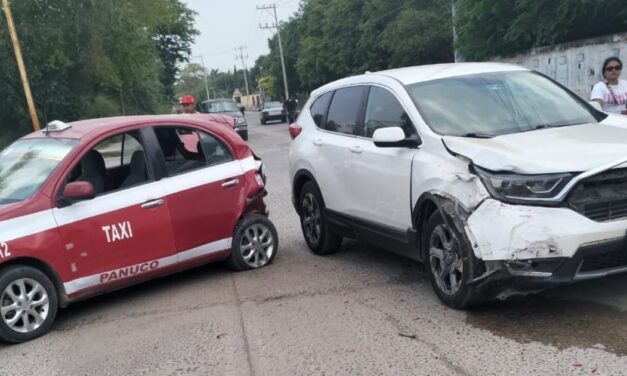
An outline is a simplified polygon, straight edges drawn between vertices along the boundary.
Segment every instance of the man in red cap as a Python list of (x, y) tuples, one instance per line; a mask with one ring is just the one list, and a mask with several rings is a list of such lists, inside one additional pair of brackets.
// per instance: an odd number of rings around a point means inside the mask
[(180, 99), (180, 104), (182, 105), (184, 113), (197, 113), (196, 109), (195, 108), (195, 98), (191, 95), (183, 95)]

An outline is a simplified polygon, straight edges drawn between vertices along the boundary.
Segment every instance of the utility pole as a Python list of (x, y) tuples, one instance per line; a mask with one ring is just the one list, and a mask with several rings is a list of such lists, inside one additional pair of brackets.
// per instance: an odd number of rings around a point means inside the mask
[(457, 11), (457, 0), (451, 0), (452, 4), (452, 11), (453, 33), (453, 39), (454, 57), (454, 61), (457, 62), (461, 62), (465, 61), (465, 59), (463, 55), (459, 52), (457, 47), (458, 37), (456, 21), (457, 21), (456, 15)]
[(264, 26), (260, 24), (260, 29), (276, 29), (278, 38), (279, 48), (281, 63), (283, 78), (285, 96), (285, 100), (289, 99), (289, 94), (287, 78), (282, 45), (280, 30), (280, 26), (278, 20), (276, 9), (276, 4), (272, 4), (268, 5), (257, 6), (257, 10), (262, 10), (273, 9), (275, 21), (275, 23), (271, 25), (267, 24)]
[(249, 88), (248, 84), (247, 75), (247, 70), (244, 58), (248, 58), (248, 55), (244, 56), (243, 50), (247, 48), (245, 46), (241, 46), (236, 48), (236, 50), (239, 50), (239, 55), (236, 55), (236, 59), (240, 58), (242, 63), (245, 82), (246, 92), (247, 97), (250, 96)]
[(208, 101), (210, 99), (208, 86), (207, 81), (207, 71), (205, 66), (204, 61), (203, 55), (198, 55), (200, 56), (195, 56), (200, 58), (203, 69), (204, 82), (206, 91), (206, 96)]
[(40, 129), (39, 120), (36, 111), (26, 71), (23, 60), (19, 43), (8, 0), (2, 0), (3, 8), (6, 16), (7, 24), (17, 63), (24, 91), (32, 122), (33, 128), (36, 131)]

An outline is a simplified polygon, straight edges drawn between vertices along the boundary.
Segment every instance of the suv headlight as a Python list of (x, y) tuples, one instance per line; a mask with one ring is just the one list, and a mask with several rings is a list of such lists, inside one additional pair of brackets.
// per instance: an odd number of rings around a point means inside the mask
[(245, 117), (241, 116), (239, 116), (235, 118), (235, 124), (238, 125), (246, 124), (246, 120)]
[(558, 195), (575, 175), (568, 173), (551, 174), (531, 175), (525, 175), (509, 173), (496, 173), (475, 166), (474, 168), (489, 192), (495, 198), (502, 201), (516, 203), (525, 203), (529, 204), (536, 203), (546, 204), (551, 202), (556, 203), (560, 201)]

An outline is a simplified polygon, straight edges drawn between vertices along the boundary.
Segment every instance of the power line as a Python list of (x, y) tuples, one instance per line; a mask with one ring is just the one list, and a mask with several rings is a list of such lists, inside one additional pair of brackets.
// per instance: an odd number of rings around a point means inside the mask
[(275, 23), (270, 26), (267, 22), (265, 26), (260, 24), (260, 29), (276, 29), (278, 38), (281, 64), (283, 77), (285, 97), (286, 101), (289, 97), (289, 92), (285, 64), (283, 51), (280, 30), (280, 25), (278, 20), (276, 8), (276, 4), (257, 6), (257, 10), (267, 10), (272, 9), (274, 14)]
[(240, 58), (242, 63), (245, 82), (246, 92), (247, 97), (250, 95), (247, 77), (247, 71), (245, 61), (244, 59), (249, 57), (248, 56), (247, 54), (245, 57), (243, 52), (246, 48), (245, 46), (241, 46), (236, 48), (236, 51), (239, 50), (239, 55), (236, 55), (236, 58)]

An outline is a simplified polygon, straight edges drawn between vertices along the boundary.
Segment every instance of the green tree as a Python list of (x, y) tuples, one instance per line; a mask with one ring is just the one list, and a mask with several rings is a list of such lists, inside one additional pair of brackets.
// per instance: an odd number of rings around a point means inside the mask
[(459, 49), (471, 60), (481, 60), (500, 55), (508, 55), (534, 47), (548, 45), (615, 33), (627, 31), (627, 9), (623, 0), (600, 0), (596, 1), (584, 0), (458, 0), (458, 16), (457, 22), (459, 34)]
[[(12, 1), (12, 9), (35, 102), (41, 119), (45, 123), (54, 119), (69, 121), (89, 117), (162, 112), (166, 103), (168, 81), (164, 71), (172, 61), (183, 61), (194, 34), (192, 13), (177, 0), (51, 0)], [(6, 33), (6, 21), (0, 17), (0, 84), (0, 96), (5, 99), (0, 103), (0, 122), (3, 126), (0, 135), (1, 144), (30, 131), (30, 123), (10, 41)], [(162, 42), (164, 34), (178, 40), (178, 44), (166, 45)], [(163, 54), (170, 49), (170, 55)]]

